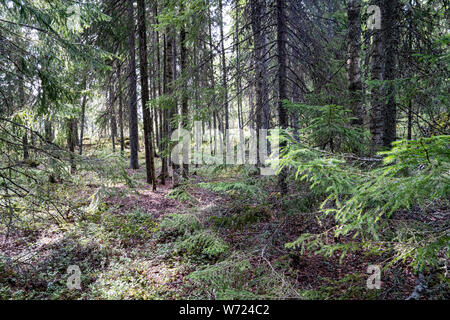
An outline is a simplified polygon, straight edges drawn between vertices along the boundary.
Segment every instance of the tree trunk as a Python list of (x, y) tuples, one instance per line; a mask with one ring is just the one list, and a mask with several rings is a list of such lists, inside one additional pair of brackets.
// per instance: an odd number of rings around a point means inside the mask
[(144, 126), (144, 140), (145, 148), (146, 168), (147, 182), (152, 184), (153, 191), (156, 191), (156, 183), (154, 163), (154, 156), (152, 136), (153, 126), (150, 111), (147, 107), (147, 103), (149, 100), (149, 87), (147, 53), (146, 25), (145, 8), (145, 4), (144, 0), (138, 0), (138, 22), (139, 44), (140, 68), (141, 92), (141, 100)]
[[(371, 138), (372, 136), (371, 149), (372, 153), (376, 152), (383, 145), (384, 135), (384, 89), (380, 82), (384, 80), (384, 52), (383, 31), (380, 29), (373, 29), (372, 34), (371, 61), (371, 79), (376, 82), (371, 91), (371, 103), (370, 124)], [(374, 4), (382, 8), (383, 2), (385, 0), (377, 0)]]
[[(177, 118), (178, 112), (177, 98), (175, 92), (175, 86), (177, 79), (177, 51), (176, 34), (175, 30), (170, 29), (168, 35), (168, 44), (170, 41), (171, 45), (167, 48), (171, 50), (171, 54), (168, 55), (168, 64), (169, 68), (172, 67), (172, 73), (171, 82), (168, 83), (168, 87), (170, 92), (171, 98), (171, 104), (169, 110), (168, 133), (167, 137), (170, 139), (174, 130), (178, 129), (178, 122)], [(170, 155), (168, 159), (170, 165), (172, 169), (172, 174), (173, 188), (178, 187), (180, 183), (181, 173), (181, 166), (173, 161)], [(171, 145), (169, 148), (170, 154), (173, 149)]]
[(169, 175), (168, 169), (169, 165), (169, 160), (170, 156), (169, 147), (167, 141), (170, 137), (170, 119), (171, 111), (168, 110), (173, 108), (172, 94), (173, 92), (172, 88), (173, 84), (173, 37), (170, 30), (168, 28), (164, 37), (164, 66), (163, 89), (164, 95), (165, 95), (169, 105), (164, 106), (163, 113), (162, 125), (163, 127), (162, 140), (166, 140), (163, 142), (163, 153), (165, 153), (162, 157), (162, 165), (161, 180), (162, 184), (165, 184), (165, 180)]
[(121, 154), (123, 155), (125, 150), (124, 133), (123, 111), (123, 94), (122, 90), (121, 73), (121, 66), (120, 61), (117, 61), (117, 72), (118, 90), (119, 98), (118, 96), (119, 102), (118, 115), (120, 140), (120, 144)]
[(348, 54), (347, 67), (348, 87), (350, 98), (350, 109), (352, 110), (353, 116), (356, 119), (352, 121), (353, 125), (363, 126), (364, 122), (364, 115), (361, 98), (362, 90), (361, 70), (360, 65), (361, 35), (361, 22), (360, 20), (361, 0), (348, 0)]
[(114, 154), (116, 151), (116, 141), (115, 141), (117, 134), (117, 124), (115, 112), (114, 101), (115, 100), (114, 95), (114, 87), (112, 83), (112, 74), (111, 77), (109, 85), (109, 97), (110, 117), (110, 124), (111, 134), (112, 150)]
[[(81, 106), (81, 110), (80, 129), (79, 148), (79, 154), (82, 155), (83, 151), (84, 127), (85, 129), (85, 117), (87, 98), (87, 94), (85, 93), (82, 98)], [(86, 90), (86, 82), (83, 83), (84, 90)]]
[[(252, 27), (255, 51), (255, 59), (256, 67), (255, 80), (256, 104), (255, 108), (256, 116), (256, 128), (258, 133), (260, 129), (269, 129), (270, 112), (268, 82), (269, 83), (267, 68), (267, 39), (266, 34), (262, 27), (262, 21), (266, 15), (265, 0), (251, 0), (251, 13)], [(258, 152), (257, 150), (258, 165), (265, 161), (265, 159), (260, 159), (259, 144), (259, 140), (258, 138), (257, 143)]]
[(229, 149), (230, 145), (227, 132), (229, 128), (229, 113), (228, 94), (227, 71), (226, 59), (225, 44), (224, 30), (223, 13), (223, 5), (222, 0), (219, 0), (218, 6), (219, 12), (219, 23), (221, 47), (222, 72), (222, 83), (224, 90), (224, 102), (223, 104), (225, 112), (225, 131), (224, 129), (225, 137), (225, 141), (227, 153), (228, 155), (231, 151)]
[[(189, 111), (187, 89), (187, 65), (187, 59), (186, 36), (186, 30), (184, 24), (180, 31), (180, 61), (182, 76), (185, 77), (184, 82), (182, 97), (181, 112), (181, 125), (184, 130), (189, 130)], [(189, 173), (189, 157), (188, 150), (183, 149), (183, 166), (182, 177), (187, 180)], [(180, 9), (183, 10), (183, 8)]]
[(51, 116), (47, 116), (44, 122), (45, 138), (47, 142), (53, 142), (53, 134), (52, 123), (50, 117)]
[(370, 127), (372, 138), (372, 143), (371, 148), (372, 154), (382, 147), (390, 147), (392, 142), (396, 140), (396, 111), (395, 88), (391, 81), (396, 79), (397, 60), (398, 50), (398, 26), (399, 4), (398, 0), (377, 0), (374, 4), (380, 6), (382, 20), (380, 29), (373, 30), (372, 53), (371, 69), (372, 75), (372, 80), (380, 81), (372, 91), (372, 105), (370, 121)]
[[(20, 108), (25, 108), (26, 101), (25, 94), (24, 85), (25, 87), (23, 76), (20, 76), (19, 88), (19, 92)], [(29, 154), (28, 135), (28, 130), (29, 129), (25, 128), (25, 131), (22, 137), (23, 155), (23, 159), (26, 160), (29, 158)], [(27, 127), (27, 123), (25, 123), (25, 127)]]
[[(156, 62), (156, 78), (155, 80), (157, 83), (156, 87), (158, 92), (158, 97), (161, 97), (162, 93), (161, 82), (161, 65), (160, 44), (159, 40), (160, 38), (159, 31), (155, 29), (155, 40)], [(157, 145), (160, 153), (163, 149), (162, 145), (163, 133), (163, 126), (164, 128), (163, 119), (163, 111), (159, 109), (158, 113), (155, 107), (155, 124), (159, 119), (159, 128), (156, 126), (155, 131), (159, 133), (156, 135), (157, 141)], [(158, 21), (158, 5), (157, 1), (154, 1), (153, 11), (154, 21), (157, 25)], [(157, 120), (158, 116), (160, 118)]]
[(396, 119), (397, 112), (396, 95), (396, 91), (395, 86), (392, 82), (397, 78), (397, 72), (399, 37), (399, 21), (400, 7), (399, 0), (384, 0), (385, 6), (384, 19), (382, 22), (384, 31), (386, 51), (385, 54), (385, 79), (388, 81), (387, 86), (387, 101), (385, 107), (385, 117), (384, 136), (383, 143), (384, 147), (390, 148), (392, 143), (396, 140), (397, 136), (396, 127), (397, 122)]
[(69, 158), (70, 156), (70, 165), (71, 163), (70, 172), (71, 174), (75, 173), (76, 168), (74, 156), (75, 148), (75, 140), (74, 135), (75, 137), (74, 128), (74, 121), (76, 121), (72, 118), (66, 120), (67, 140), (68, 149), (70, 153)]
[[(286, 110), (283, 105), (283, 101), (287, 99), (287, 71), (286, 36), (287, 31), (285, 10), (286, 8), (286, 0), (276, 0), (277, 24), (277, 42), (278, 64), (278, 104), (279, 124), (280, 128), (285, 129), (287, 128), (287, 123), (288, 119)], [(279, 175), (278, 183), (281, 190), (282, 194), (287, 194), (286, 171), (282, 170)], [(280, 148), (286, 147), (284, 143), (280, 143)]]
[(135, 32), (134, 13), (133, 0), (127, 0), (128, 8), (128, 27), (129, 37), (128, 41), (129, 53), (128, 77), (129, 103), (129, 128), (130, 150), (130, 169), (139, 169), (138, 158), (138, 128), (137, 105), (136, 71), (135, 50)]
[(239, 147), (240, 159), (237, 158), (237, 163), (245, 164), (245, 142), (242, 129), (243, 129), (242, 101), (242, 94), (241, 89), (242, 85), (241, 74), (241, 67), (240, 44), (240, 40), (239, 35), (240, 29), (239, 25), (240, 13), (239, 1), (236, 0), (235, 3), (236, 8), (235, 29), (235, 34), (236, 66), (236, 90), (238, 114), (239, 141)]
[[(215, 86), (214, 63), (214, 48), (212, 32), (212, 17), (211, 19), (212, 14), (211, 10), (208, 10), (209, 17), (208, 22), (208, 30), (209, 44), (210, 42), (209, 48), (209, 52), (210, 58), (209, 69), (210, 87), (214, 93), (215, 91)], [(216, 97), (214, 94), (213, 101), (214, 105), (212, 115), (213, 121), (214, 141), (214, 145), (213, 152), (215, 156), (218, 151), (218, 134), (217, 130), (218, 122), (216, 102)]]

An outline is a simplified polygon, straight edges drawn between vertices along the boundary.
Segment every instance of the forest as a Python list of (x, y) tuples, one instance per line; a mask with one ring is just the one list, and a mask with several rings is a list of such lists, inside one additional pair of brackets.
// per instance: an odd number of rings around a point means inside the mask
[(449, 300), (450, 214), (449, 8), (448, 0), (0, 0), (0, 300)]

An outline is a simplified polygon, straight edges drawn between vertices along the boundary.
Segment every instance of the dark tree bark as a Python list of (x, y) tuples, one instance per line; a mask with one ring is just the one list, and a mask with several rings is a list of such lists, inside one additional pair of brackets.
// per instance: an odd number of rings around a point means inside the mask
[(123, 111), (123, 94), (122, 90), (121, 73), (121, 65), (120, 61), (117, 61), (117, 77), (119, 101), (118, 114), (119, 133), (120, 137), (120, 147), (122, 155), (123, 155), (125, 150), (124, 133)]
[[(370, 128), (372, 140), (371, 148), (373, 154), (379, 147), (383, 146), (384, 126), (384, 90), (380, 82), (384, 80), (384, 54), (383, 31), (380, 29), (374, 29), (372, 32), (371, 61), (371, 79), (377, 82), (371, 90), (371, 101), (370, 124)], [(381, 8), (382, 8), (384, 0), (378, 0), (373, 3)]]
[[(250, 4), (251, 6), (251, 17), (254, 47), (254, 59), (256, 66), (255, 79), (256, 105), (255, 109), (256, 115), (256, 128), (259, 133), (259, 129), (269, 129), (270, 112), (268, 82), (269, 84), (267, 61), (267, 39), (265, 30), (263, 30), (262, 22), (266, 13), (266, 5), (265, 0), (251, 0)], [(257, 151), (258, 159), (258, 163), (264, 162), (265, 159), (260, 159), (260, 153)], [(259, 149), (259, 140), (258, 138), (258, 151)]]
[(347, 66), (348, 88), (350, 96), (350, 111), (352, 109), (353, 117), (357, 119), (352, 121), (352, 124), (362, 126), (364, 123), (364, 112), (362, 106), (362, 86), (360, 60), (361, 38), (361, 23), (360, 18), (361, 4), (361, 0), (348, 0), (348, 55)]
[[(186, 36), (186, 30), (184, 24), (180, 31), (180, 63), (182, 74), (185, 78), (187, 75), (187, 59)], [(184, 85), (182, 97), (181, 112), (181, 125), (184, 130), (189, 130), (189, 110), (187, 90), (187, 85)], [(182, 176), (184, 179), (188, 179), (189, 171), (188, 154), (188, 150), (183, 150), (183, 167)], [(187, 79), (184, 79), (185, 83), (186, 83)]]
[[(286, 129), (288, 124), (288, 119), (286, 110), (282, 102), (287, 99), (287, 72), (286, 35), (287, 30), (285, 10), (286, 10), (286, 0), (277, 0), (276, 3), (277, 25), (277, 43), (278, 65), (278, 103), (279, 125), (281, 129)], [(286, 171), (282, 170), (279, 175), (278, 184), (283, 194), (287, 193), (286, 175)], [(286, 147), (284, 143), (280, 143), (280, 148)]]
[(148, 73), (147, 50), (146, 25), (145, 4), (144, 0), (138, 0), (138, 22), (139, 44), (140, 68), (141, 97), (142, 111), (143, 114), (145, 154), (146, 162), (146, 170), (147, 182), (152, 184), (153, 191), (156, 191), (156, 184), (154, 160), (154, 153), (152, 137), (153, 126), (150, 111), (147, 107), (147, 103), (149, 100), (149, 84)]
[[(171, 94), (171, 100), (172, 102), (169, 109), (168, 137), (170, 139), (174, 130), (178, 129), (178, 103), (176, 95), (175, 88), (176, 82), (178, 78), (177, 69), (177, 49), (176, 34), (175, 30), (170, 30), (168, 40), (172, 43), (171, 50), (172, 54), (167, 58), (171, 59), (172, 73), (172, 80), (169, 84), (169, 90)], [(172, 176), (173, 188), (178, 187), (181, 181), (181, 166), (173, 161), (171, 157), (169, 157), (169, 163), (172, 169)], [(173, 150), (172, 145), (170, 145), (170, 152)]]
[(52, 123), (49, 116), (44, 120), (44, 124), (45, 138), (47, 142), (53, 142), (53, 132)]
[(170, 154), (169, 145), (167, 141), (170, 137), (170, 123), (172, 112), (173, 107), (174, 109), (174, 103), (172, 95), (173, 91), (174, 70), (173, 43), (173, 31), (168, 28), (164, 37), (164, 68), (163, 91), (168, 101), (169, 105), (164, 106), (162, 123), (163, 129), (162, 139), (166, 141), (163, 144), (163, 153), (166, 153), (162, 158), (162, 165), (161, 180), (162, 184), (165, 184), (165, 180), (169, 175), (169, 164)]
[(371, 53), (372, 59), (371, 64), (372, 80), (378, 81), (372, 91), (372, 102), (370, 120), (370, 129), (372, 137), (371, 149), (373, 153), (384, 147), (390, 147), (392, 142), (396, 140), (396, 111), (395, 88), (392, 82), (396, 78), (398, 47), (398, 26), (399, 4), (398, 0), (377, 0), (373, 3), (381, 8), (381, 30), (373, 29), (372, 51)]
[(400, 9), (400, 5), (399, 0), (384, 0), (384, 22), (382, 22), (384, 31), (386, 51), (385, 54), (385, 79), (388, 81), (387, 86), (387, 101), (385, 107), (385, 117), (384, 136), (383, 143), (384, 147), (390, 148), (392, 143), (396, 140), (397, 136), (396, 126), (397, 124), (396, 118), (397, 114), (396, 93), (395, 85), (392, 83), (397, 77), (398, 52), (399, 40), (399, 32), (398, 28)]
[(74, 123), (75, 119), (71, 118), (67, 119), (66, 123), (67, 143), (70, 153), (69, 157), (70, 157), (71, 170), (70, 171), (72, 175), (75, 171), (76, 169), (75, 158), (74, 160), (75, 144), (75, 140)]
[[(19, 87), (19, 94), (20, 106), (21, 108), (25, 108), (26, 101), (25, 94), (25, 90), (24, 85), (25, 87), (23, 76), (20, 76)], [(28, 135), (28, 131), (26, 128), (25, 131), (22, 137), (23, 155), (23, 159), (26, 160), (29, 158), (29, 154)], [(27, 126), (26, 124), (25, 127)]]
[(219, 0), (218, 6), (219, 14), (219, 21), (220, 39), (221, 45), (222, 79), (222, 83), (224, 90), (224, 100), (223, 104), (225, 112), (225, 137), (226, 141), (225, 142), (227, 150), (227, 155), (229, 151), (230, 153), (229, 147), (228, 135), (226, 131), (229, 129), (229, 111), (228, 94), (227, 67), (226, 63), (225, 40), (224, 33), (223, 10), (223, 5), (222, 0)]
[(129, 104), (129, 128), (130, 150), (130, 169), (139, 169), (138, 158), (138, 128), (137, 105), (136, 71), (135, 50), (135, 32), (134, 13), (133, 0), (127, 0), (128, 26), (129, 35), (128, 44), (129, 49), (128, 76)]
[[(155, 30), (155, 40), (156, 62), (155, 60), (156, 67), (155, 71), (156, 75), (155, 79), (156, 83), (155, 90), (157, 89), (158, 98), (162, 95), (161, 80), (161, 65), (160, 42), (160, 35), (158, 30)], [(155, 109), (155, 123), (159, 121), (159, 127), (156, 126), (155, 131), (157, 132), (156, 139), (159, 152), (163, 150), (162, 144), (163, 130), (163, 111)], [(158, 5), (157, 1), (154, 1), (153, 6), (153, 11), (154, 21), (157, 25), (158, 21)]]
[[(218, 123), (217, 108), (215, 104), (212, 112), (213, 123), (214, 139), (214, 145), (213, 152), (215, 156), (218, 151), (218, 147), (217, 143), (218, 139)], [(212, 14), (211, 10), (208, 10), (209, 19), (208, 20), (208, 34), (210, 46), (209, 44), (209, 55), (212, 57), (214, 56), (213, 52), (214, 52), (213, 38), (212, 33)], [(209, 61), (209, 74), (210, 88), (215, 92), (216, 85), (215, 80), (214, 68), (214, 64), (213, 57)], [(214, 105), (216, 100), (216, 96), (214, 96), (213, 99)]]
[(236, 62), (236, 90), (238, 114), (238, 118), (239, 138), (239, 146), (241, 155), (240, 159), (236, 159), (242, 163), (245, 163), (245, 150), (244, 146), (245, 142), (242, 129), (243, 129), (243, 123), (242, 100), (242, 78), (241, 61), (241, 57), (240, 46), (241, 48), (239, 33), (240, 35), (240, 26), (239, 22), (240, 18), (240, 10), (239, 1), (237, 0), (235, 2), (236, 17), (235, 28), (235, 40)]
[(116, 119), (114, 101), (115, 101), (114, 92), (114, 87), (112, 81), (112, 74), (111, 76), (109, 86), (109, 98), (110, 118), (111, 139), (112, 145), (112, 150), (114, 154), (116, 151), (116, 147), (117, 127), (117, 123)]
[[(79, 148), (79, 154), (82, 155), (83, 151), (83, 141), (84, 137), (85, 121), (86, 106), (87, 100), (87, 94), (84, 94), (82, 98), (81, 105), (81, 110), (80, 129)], [(84, 80), (83, 87), (85, 91), (87, 87), (86, 83), (86, 80)]]

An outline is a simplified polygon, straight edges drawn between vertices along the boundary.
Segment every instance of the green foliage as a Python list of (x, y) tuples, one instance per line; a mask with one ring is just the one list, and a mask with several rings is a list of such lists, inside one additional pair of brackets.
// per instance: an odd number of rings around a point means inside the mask
[(219, 236), (210, 231), (199, 231), (195, 233), (186, 237), (183, 241), (179, 242), (175, 245), (175, 252), (183, 254), (188, 256), (194, 259), (205, 259), (215, 261), (227, 254), (229, 250), (228, 244), (222, 240)]
[(116, 235), (116, 238), (120, 240), (125, 242), (129, 242), (133, 240), (142, 240), (149, 239), (153, 233), (157, 231), (157, 224), (149, 214), (142, 211), (138, 209), (124, 215), (108, 215), (102, 220), (108, 230)]
[(261, 189), (260, 185), (257, 184), (256, 180), (251, 180), (253, 181), (247, 180), (243, 181), (237, 180), (239, 181), (228, 182), (224, 182), (200, 183), (199, 186), (206, 189), (219, 193), (224, 193), (229, 195), (233, 197), (246, 198), (250, 198), (261, 195), (263, 191)]
[(211, 265), (207, 265), (192, 273), (187, 277), (198, 285), (203, 287), (208, 295), (208, 298), (221, 300), (242, 299), (255, 299), (259, 297), (249, 289), (253, 284), (251, 280), (253, 267), (247, 257), (246, 257), (241, 254), (236, 253), (227, 259), (221, 262)]
[(412, 210), (417, 206), (431, 206), (438, 201), (448, 205), (449, 189), (449, 179), (448, 174), (450, 167), (448, 146), (450, 142), (450, 136), (439, 136), (413, 141), (397, 141), (391, 151), (382, 153), (385, 157), (382, 166), (369, 171), (360, 169), (348, 163), (343, 159), (337, 159), (303, 147), (290, 145), (287, 149), (286, 156), (282, 161), (282, 165), (296, 169), (296, 178), (310, 182), (313, 189), (318, 188), (329, 195), (321, 206), (323, 214), (333, 216), (337, 224), (332, 233), (334, 237), (347, 236), (358, 238), (360, 242), (333, 245), (327, 243), (327, 233), (315, 235), (304, 234), (296, 241), (286, 245), (290, 247), (300, 247), (315, 250), (319, 253), (330, 255), (337, 250), (345, 253), (349, 251), (372, 247), (393, 252), (391, 263), (401, 260), (408, 260), (417, 270), (426, 266), (437, 267), (443, 255), (447, 257), (450, 244), (445, 225), (432, 228), (426, 223), (415, 221), (413, 215), (400, 226), (395, 225), (395, 219), (391, 219), (394, 214), (406, 210)]
[(2, 291), (6, 291), (7, 299), (76, 299), (80, 298), (81, 291), (75, 290), (70, 290), (67, 286), (67, 268), (71, 265), (75, 265), (79, 266), (82, 272), (81, 277), (81, 284), (82, 288), (88, 285), (92, 282), (92, 276), (94, 271), (102, 267), (106, 261), (105, 250), (94, 240), (80, 241), (72, 234), (68, 233), (66, 237), (58, 238), (54, 241), (46, 245), (46, 254), (33, 256), (24, 261), (21, 259), (16, 259), (12, 260), (7, 257), (0, 256), (0, 265), (5, 262), (9, 266), (2, 271), (0, 267), (0, 296)]
[(159, 225), (159, 230), (158, 235), (161, 239), (165, 239), (168, 237), (176, 238), (182, 236), (193, 233), (201, 229), (201, 223), (195, 215), (189, 214), (170, 214), (164, 218)]
[(302, 297), (307, 300), (336, 300), (334, 299), (343, 300), (373, 300), (379, 298), (379, 290), (368, 290), (366, 283), (367, 275), (357, 273), (346, 275), (343, 279), (335, 280), (327, 279), (328, 284), (323, 286), (316, 290), (306, 290), (301, 293)]
[(169, 246), (168, 250), (175, 254), (180, 254), (195, 260), (200, 260), (204, 259), (209, 260), (217, 260), (226, 254), (229, 249), (228, 245), (217, 235), (215, 233), (205, 230), (196, 216), (192, 214), (171, 214), (164, 218), (159, 225), (159, 230), (156, 236), (160, 242), (169, 240), (173, 241), (173, 244)]
[(351, 118), (351, 111), (337, 105), (313, 106), (285, 101), (285, 104), (288, 109), (299, 113), (301, 116), (299, 123), (301, 127), (297, 133), (300, 137), (305, 139), (309, 145), (313, 145), (325, 149), (328, 147), (333, 152), (337, 151), (352, 152), (356, 150), (363, 150), (368, 141), (368, 133), (362, 129), (350, 126), (350, 121), (355, 118)]
[(230, 216), (211, 216), (211, 220), (215, 225), (217, 227), (221, 227), (238, 229), (242, 229), (247, 226), (255, 223), (267, 220), (271, 217), (269, 210), (265, 205), (250, 206), (244, 205), (245, 206), (239, 207), (230, 214)]
[(171, 199), (175, 199), (181, 202), (199, 202), (187, 191), (187, 187), (188, 186), (184, 185), (171, 190), (167, 195), (167, 197)]
[(201, 289), (196, 299), (238, 300), (257, 299), (277, 299), (284, 297), (298, 296), (287, 279), (282, 278), (265, 264), (254, 265), (255, 257), (247, 253), (235, 251), (224, 260), (214, 264), (202, 266), (190, 274), (187, 278), (191, 280)]
[(151, 262), (126, 256), (120, 256), (112, 261), (106, 270), (98, 275), (94, 282), (91, 283), (88, 288), (88, 295), (89, 299), (121, 300), (152, 300), (172, 298), (176, 298), (171, 291), (171, 288), (166, 284), (176, 280), (177, 268), (168, 268), (161, 264), (157, 270), (152, 270), (153, 267)]
[(104, 150), (97, 151), (89, 157), (82, 157), (76, 158), (80, 171), (91, 172), (95, 172), (100, 181), (98, 182), (101, 184), (107, 184), (126, 183), (130, 187), (134, 187), (134, 183), (126, 171), (127, 166), (127, 162), (124, 156), (119, 153), (111, 153)]

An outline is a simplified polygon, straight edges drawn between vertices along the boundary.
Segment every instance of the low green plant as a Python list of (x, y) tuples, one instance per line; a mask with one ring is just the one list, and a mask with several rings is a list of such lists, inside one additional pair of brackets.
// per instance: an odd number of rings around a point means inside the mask
[(253, 197), (260, 196), (263, 192), (260, 185), (255, 181), (247, 180), (243, 181), (239, 180), (238, 181), (228, 182), (220, 182), (204, 183), (200, 183), (198, 186), (218, 193), (224, 193), (236, 198), (249, 198)]
[(259, 222), (264, 221), (270, 218), (270, 213), (268, 207), (265, 205), (255, 205), (257, 206), (244, 205), (233, 212), (228, 216), (211, 216), (210, 220), (211, 219), (216, 227), (223, 227), (237, 229), (241, 229), (249, 225)]
[(184, 185), (171, 190), (167, 195), (167, 197), (171, 199), (175, 199), (181, 202), (199, 202), (187, 191), (187, 187), (188, 186)]
[(346, 152), (362, 151), (365, 145), (368, 145), (368, 132), (360, 128), (349, 125), (353, 119), (350, 111), (339, 105), (332, 104), (321, 106), (314, 106), (303, 104), (293, 103), (289, 101), (284, 101), (287, 108), (300, 114), (299, 121), (300, 128), (297, 130), (296, 134), (306, 140), (308, 144), (335, 152), (341, 151)]
[[(345, 156), (339, 158), (317, 150), (308, 148), (290, 139), (280, 166), (295, 169), (295, 179), (309, 182), (312, 189), (317, 189), (328, 194), (320, 209), (326, 215), (332, 215), (337, 224), (334, 228), (320, 234), (304, 234), (294, 242), (287, 244), (289, 248), (309, 249), (330, 256), (335, 250), (342, 251), (343, 256), (348, 251), (373, 248), (392, 253), (391, 264), (400, 260), (407, 261), (417, 270), (430, 267), (438, 267), (442, 258), (450, 255), (450, 238), (448, 234), (448, 223), (433, 227), (428, 224), (416, 220), (412, 217), (399, 224), (392, 220), (393, 215), (402, 211), (412, 210), (418, 206), (430, 206), (437, 202), (448, 207), (449, 189), (450, 153), (448, 147), (450, 143), (450, 136), (439, 136), (413, 141), (397, 141), (391, 151), (381, 153), (384, 158), (380, 166), (372, 170), (364, 170), (347, 162)], [(351, 237), (359, 241), (341, 244), (329, 244), (327, 240), (327, 232), (336, 238), (343, 236)]]
[(370, 300), (379, 299), (380, 290), (371, 290), (367, 289), (366, 282), (367, 275), (356, 273), (345, 275), (342, 279), (335, 280), (331, 279), (326, 279), (326, 284), (321, 286), (319, 289), (306, 290), (301, 292), (302, 298), (308, 300)]
[(152, 216), (146, 213), (141, 210), (137, 209), (133, 211), (122, 215), (112, 215), (112, 214), (105, 216), (103, 221), (105, 225), (110, 231), (117, 235), (119, 239), (124, 241), (139, 240), (149, 239), (153, 233), (158, 230), (157, 223), (153, 220)]
[(159, 240), (164, 240), (168, 238), (176, 238), (185, 236), (185, 235), (194, 233), (196, 231), (201, 230), (202, 226), (198, 218), (193, 214), (169, 214), (160, 222), (159, 226), (159, 230), (156, 235)]
[(208, 260), (215, 261), (224, 256), (228, 253), (230, 248), (227, 243), (223, 240), (216, 234), (210, 231), (202, 230), (195, 233), (186, 237), (183, 241), (177, 242), (175, 245), (175, 252), (188, 256), (192, 258), (201, 260), (204, 259)]

